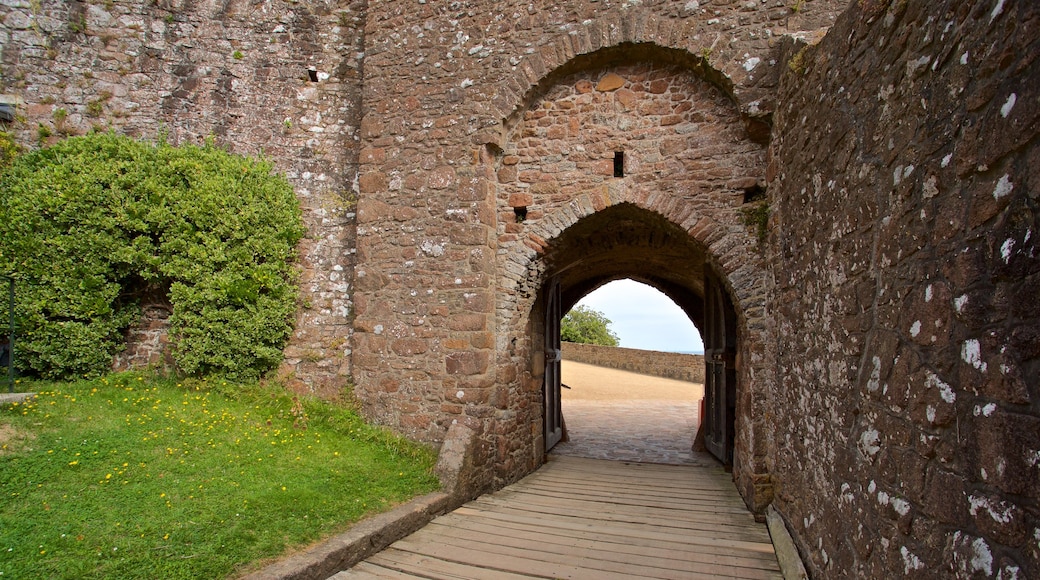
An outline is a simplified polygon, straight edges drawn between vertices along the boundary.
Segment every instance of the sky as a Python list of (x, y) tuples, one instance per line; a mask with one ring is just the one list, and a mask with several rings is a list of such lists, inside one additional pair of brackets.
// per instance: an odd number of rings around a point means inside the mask
[(699, 333), (687, 316), (674, 302), (656, 289), (641, 283), (626, 279), (606, 284), (579, 301), (577, 305), (584, 305), (603, 314), (611, 321), (610, 328), (619, 338), (621, 347), (670, 352), (703, 353), (703, 345)]

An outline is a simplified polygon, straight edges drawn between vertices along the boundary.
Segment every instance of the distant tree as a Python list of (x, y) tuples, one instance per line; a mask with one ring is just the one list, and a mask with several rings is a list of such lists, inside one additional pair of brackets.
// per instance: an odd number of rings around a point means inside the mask
[(603, 314), (586, 306), (580, 305), (568, 312), (563, 318), (561, 324), (561, 339), (568, 342), (592, 344), (607, 346), (618, 346), (619, 338), (609, 327), (611, 321)]

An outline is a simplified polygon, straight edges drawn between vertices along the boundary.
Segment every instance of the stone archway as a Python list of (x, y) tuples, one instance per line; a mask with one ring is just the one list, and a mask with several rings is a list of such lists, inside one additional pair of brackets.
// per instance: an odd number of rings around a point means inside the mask
[(738, 414), (734, 468), (746, 499), (755, 508), (769, 501), (754, 485), (755, 475), (765, 471), (765, 435), (755, 430), (753, 418), (769, 393), (768, 366), (762, 357), (749, 356), (763, 344), (761, 290), (765, 278), (753, 233), (743, 224), (740, 209), (763, 180), (765, 164), (765, 147), (749, 138), (747, 128), (732, 100), (718, 87), (674, 60), (618, 63), (615, 50), (602, 62), (583, 56), (584, 69), (567, 67), (538, 89), (541, 96), (508, 120), (509, 134), (495, 161), (498, 250), (496, 301), (496, 374), (512, 405), (511, 423), (499, 424), (500, 473), (508, 473), (518, 462), (538, 461), (543, 450), (541, 413), (544, 325), (541, 292), (546, 280), (559, 277), (564, 312), (584, 295), (610, 280), (627, 277), (646, 282), (671, 298), (701, 327), (704, 320), (704, 274), (706, 266), (717, 273), (734, 308), (740, 351), (735, 354)]

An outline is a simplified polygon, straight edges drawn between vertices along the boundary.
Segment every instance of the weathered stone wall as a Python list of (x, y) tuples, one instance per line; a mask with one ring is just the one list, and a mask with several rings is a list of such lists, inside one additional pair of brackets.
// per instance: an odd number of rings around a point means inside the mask
[(563, 359), (589, 364), (678, 380), (703, 384), (705, 369), (703, 355), (684, 354), (575, 343), (563, 342), (562, 349)]
[[(782, 34), (827, 26), (844, 2), (810, 1), (793, 8), (766, 2), (566, 1), (541, 6), (515, 1), (497, 2), (492, 12), (479, 2), (442, 3), (401, 1), (382, 2), (367, 23), (360, 184), (354, 369), (358, 395), (367, 415), (418, 438), (437, 443), (452, 422), (464, 422), (478, 433), (484, 456), (499, 483), (518, 477), (541, 461), (541, 287), (560, 266), (551, 257), (566, 229), (627, 204), (661, 220), (699, 247), (696, 265), (713, 262), (732, 285), (741, 312), (743, 400), (740, 473), (762, 472), (766, 450), (756, 443), (754, 417), (764, 417), (768, 402), (749, 385), (770, 383), (772, 371), (762, 339), (762, 276), (751, 235), (741, 223), (737, 209), (745, 193), (737, 179), (764, 179), (763, 142), (780, 69), (774, 50)], [(644, 138), (647, 148), (634, 155), (630, 185), (609, 184), (603, 146)], [(555, 103), (600, 107), (599, 131), (573, 131)], [(649, 152), (680, 124), (694, 131), (672, 141), (676, 151), (700, 151), (706, 160), (650, 158)], [(613, 90), (590, 91), (610, 72), (624, 78), (626, 84)], [(666, 94), (695, 107), (658, 113)], [(673, 176), (674, 171), (710, 173), (699, 183)], [(668, 245), (644, 231), (646, 251)], [(720, 138), (696, 143), (698, 126)], [(669, 75), (665, 92), (658, 92), (654, 75)], [(636, 244), (620, 231), (606, 243)], [(610, 117), (626, 117), (633, 130), (610, 123)], [(542, 111), (552, 124), (539, 136)], [(671, 184), (654, 189), (654, 177)], [(530, 138), (544, 138), (541, 149)]]
[[(649, 62), (619, 66), (587, 66), (586, 70), (562, 76), (526, 109), (510, 131), (497, 170), (498, 245), (502, 274), (497, 292), (499, 333), (506, 336), (525, 324), (524, 313), (537, 311), (538, 301), (515, 290), (560, 273), (565, 287), (581, 285), (601, 272), (606, 276), (633, 275), (662, 288), (660, 269), (676, 269), (693, 275), (672, 280), (685, 286), (686, 293), (703, 294), (701, 278), (705, 262), (713, 262), (730, 275), (742, 269), (744, 279), (734, 289), (748, 328), (760, 323), (760, 312), (748, 297), (762, 281), (753, 239), (739, 217), (747, 189), (764, 180), (765, 148), (751, 140), (737, 108), (724, 93), (691, 70), (654, 62), (663, 55), (647, 54)], [(674, 228), (674, 232), (640, 231), (621, 214), (627, 206), (649, 211)], [(666, 242), (655, 248), (655, 239), (681, 235), (692, 241), (676, 249)], [(623, 177), (615, 177), (614, 156), (623, 151)], [(609, 209), (619, 214), (596, 225), (594, 215)], [(751, 431), (750, 412), (740, 420), (745, 431)], [(541, 369), (532, 369), (535, 383), (540, 385)], [(755, 332), (747, 332), (745, 344), (755, 343)]]
[(344, 0), (337, 3), (268, 1), (192, 2), (172, 0), (98, 3), (8, 0), (0, 5), (2, 93), (17, 104), (18, 120), (9, 127), (24, 146), (32, 147), (99, 127), (153, 140), (163, 134), (172, 142), (198, 143), (207, 137), (237, 153), (265, 155), (291, 180), (303, 207), (307, 236), (301, 244), (302, 296), (293, 342), (287, 350), (283, 374), (298, 388), (334, 397), (349, 379), (351, 287), (354, 261), (353, 183), (356, 175), (366, 1)]
[(796, 56), (786, 77), (774, 129), (771, 170), (773, 281), (767, 308), (776, 321), (777, 377), (774, 414), (776, 500), (814, 577), (957, 577), (1040, 578), (1040, 211), (1040, 4), (1034, 1), (854, 2), (819, 45)]
[(127, 348), (115, 355), (111, 369), (118, 371), (123, 371), (142, 368), (167, 368), (172, 366), (172, 361), (168, 338), (170, 309), (168, 304), (147, 304), (142, 307), (141, 321), (126, 332)]

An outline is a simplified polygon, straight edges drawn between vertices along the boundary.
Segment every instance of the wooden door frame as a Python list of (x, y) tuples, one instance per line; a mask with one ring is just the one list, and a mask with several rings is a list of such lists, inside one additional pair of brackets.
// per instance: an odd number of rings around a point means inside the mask
[(709, 265), (705, 265), (704, 282), (705, 304), (705, 327), (703, 335), (705, 347), (705, 407), (704, 444), (708, 451), (726, 465), (732, 465), (735, 444), (736, 384), (737, 380), (736, 363), (736, 312), (721, 280)]
[(562, 357), (561, 350), (560, 323), (562, 319), (562, 299), (559, 277), (552, 277), (546, 285), (544, 292), (545, 297), (544, 336), (543, 342), (545, 363), (543, 385), (543, 415), (545, 452), (548, 453), (563, 437), (563, 425), (561, 395), (561, 365)]

